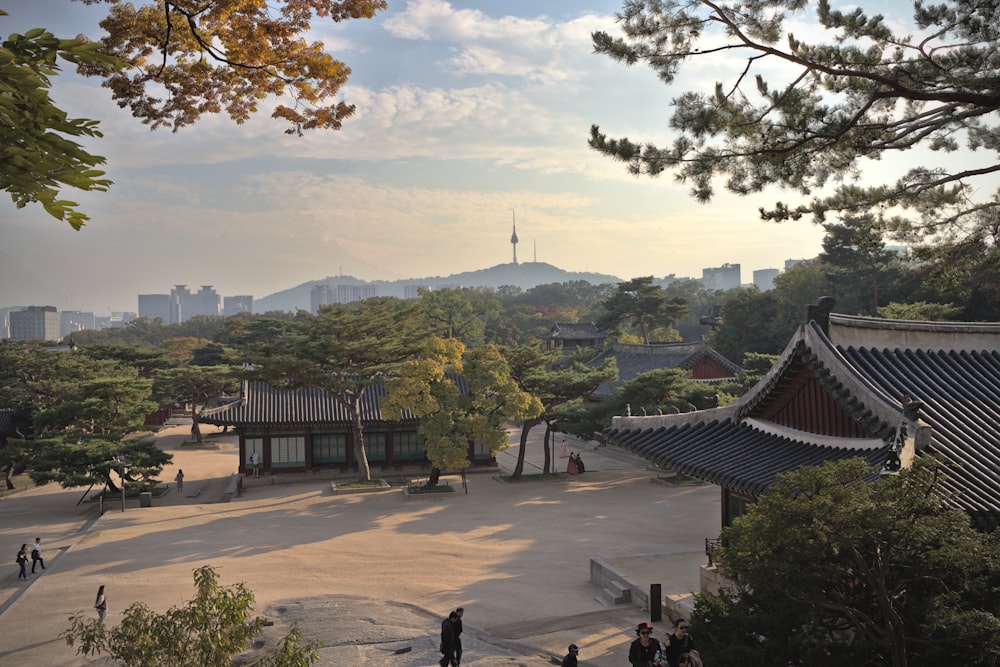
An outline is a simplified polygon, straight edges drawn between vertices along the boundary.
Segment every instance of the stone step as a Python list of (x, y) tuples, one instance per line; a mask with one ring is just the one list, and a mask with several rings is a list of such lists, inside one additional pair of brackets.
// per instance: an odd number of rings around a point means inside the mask
[(608, 586), (602, 589), (603, 596), (607, 598), (611, 605), (621, 605), (626, 603), (626, 596), (619, 587)]
[(622, 604), (631, 602), (631, 588), (622, 582), (616, 581), (610, 581), (607, 587), (615, 593), (616, 600), (619, 596), (622, 600)]

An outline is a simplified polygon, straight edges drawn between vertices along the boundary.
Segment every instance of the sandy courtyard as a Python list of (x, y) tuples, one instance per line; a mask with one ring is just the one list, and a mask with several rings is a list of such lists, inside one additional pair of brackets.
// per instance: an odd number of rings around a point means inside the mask
[[(678, 555), (657, 579), (667, 592), (685, 592), (696, 587), (705, 538), (719, 534), (719, 492), (711, 486), (670, 487), (653, 483), (646, 468), (572, 443), (583, 450), (589, 472), (566, 480), (507, 484), (486, 473), (468, 475), (468, 493), (409, 499), (399, 490), (363, 495), (333, 495), (328, 481), (250, 486), (229, 503), (216, 502), (238, 463), (234, 436), (215, 437), (219, 450), (180, 449), (186, 428), (162, 430), (157, 440), (176, 457), (162, 478), (172, 480), (177, 467), (185, 469), (185, 489), (155, 500), (151, 508), (115, 506), (98, 519), (95, 503), (76, 504), (83, 491), (46, 487), (0, 500), (0, 532), (12, 555), (22, 543), (41, 535), (48, 569), (27, 584), (20, 583), (13, 563), (0, 582), (0, 664), (30, 664), (34, 667), (92, 664), (58, 638), (70, 613), (90, 612), (97, 585), (106, 583), (111, 604), (108, 621), (112, 625), (130, 603), (140, 600), (160, 611), (182, 603), (193, 594), (191, 570), (206, 563), (217, 567), (224, 585), (243, 580), (256, 595), (258, 611), (277, 621), (266, 642), (293, 620), (326, 645), (320, 665), (434, 665), (436, 637), (442, 615), (458, 606), (466, 607), (463, 665), (545, 664), (571, 641), (580, 644), (582, 665), (622, 665), (635, 623), (649, 617), (639, 606), (604, 607), (595, 599), (601, 591), (589, 582), (589, 558), (653, 553)], [(529, 443), (527, 473), (541, 461), (540, 444)], [(516, 446), (501, 455), (501, 469), (512, 469)]]

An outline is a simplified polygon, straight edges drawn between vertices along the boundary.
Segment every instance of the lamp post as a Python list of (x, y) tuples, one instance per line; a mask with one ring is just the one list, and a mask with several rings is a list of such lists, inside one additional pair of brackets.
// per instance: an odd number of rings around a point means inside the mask
[(118, 463), (118, 469), (120, 478), (121, 490), (121, 512), (125, 512), (125, 492), (126, 480), (124, 475), (124, 471), (130, 464), (125, 463), (124, 456), (118, 456), (116, 459)]

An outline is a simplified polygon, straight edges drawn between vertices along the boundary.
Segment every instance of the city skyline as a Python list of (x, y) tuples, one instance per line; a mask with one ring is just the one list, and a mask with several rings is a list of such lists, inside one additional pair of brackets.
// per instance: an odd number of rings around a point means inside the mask
[[(662, 141), (672, 97), (693, 86), (710, 86), (730, 73), (693, 72), (668, 89), (644, 66), (628, 68), (593, 53), (589, 35), (598, 29), (614, 33), (621, 0), (486, 3), (482, 1), (408, 0), (393, 4), (373, 20), (317, 25), (313, 35), (354, 70), (342, 96), (358, 108), (341, 131), (287, 137), (280, 122), (268, 118), (275, 101), (263, 100), (260, 112), (243, 125), (212, 115), (176, 133), (152, 132), (115, 105), (98, 81), (80, 78), (67, 66), (54, 80), (53, 97), (71, 116), (99, 119), (104, 138), (82, 141), (87, 150), (108, 157), (107, 173), (115, 183), (108, 193), (63, 192), (93, 219), (78, 233), (34, 205), (17, 210), (6, 196), (0, 207), (5, 242), (0, 245), (0, 303), (86, 311), (135, 310), (136, 294), (160, 292), (166, 284), (213, 285), (220, 294), (250, 294), (257, 298), (321, 277), (348, 274), (363, 280), (394, 280), (465, 272), (510, 261), (511, 214), (515, 211), (521, 255), (571, 271), (595, 271), (629, 279), (645, 275), (698, 277), (702, 268), (729, 262), (752, 268), (782, 267), (785, 259), (816, 256), (824, 230), (806, 221), (778, 225), (761, 222), (756, 210), (788, 195), (779, 191), (744, 197), (720, 194), (710, 205), (696, 204), (686, 186), (670, 179), (634, 179), (621, 165), (587, 148), (588, 129), (595, 123), (612, 134)], [(55, 0), (16, 4), (0, 22), (6, 33), (42, 26), (60, 36), (101, 35), (95, 23), (108, 6)], [(881, 171), (900, 166), (889, 159), (876, 164)], [(796, 34), (809, 34), (809, 24), (796, 25)]]
[[(251, 311), (244, 302), (255, 303), (319, 281), (331, 280), (330, 285), (335, 288), (339, 279), (356, 280), (364, 284), (419, 282), (423, 280), (437, 281), (450, 279), (458, 274), (417, 276), (391, 280), (381, 278), (365, 279), (350, 275), (316, 277), (297, 284), (281, 287), (261, 295), (250, 295), (245, 292), (230, 294), (222, 294), (212, 284), (198, 285), (198, 292), (186, 296), (195, 298), (212, 296), (218, 299), (220, 316)], [(156, 314), (167, 323), (178, 321), (176, 313), (171, 314), (170, 301), (178, 291), (190, 292), (186, 283), (174, 283), (166, 289), (162, 287), (152, 292), (135, 294), (127, 306), (110, 307), (104, 312), (95, 309), (77, 308), (65, 308), (56, 303), (32, 303), (22, 302), (0, 303), (0, 310), (40, 307), (54, 307), (61, 313), (88, 313), (100, 317), (115, 313), (125, 313), (143, 317), (144, 307), (147, 311), (162, 310)], [(708, 289), (728, 289), (735, 286), (757, 285), (761, 289), (773, 289), (773, 276), (768, 287), (758, 284), (758, 276), (774, 271), (775, 275), (787, 269), (790, 265), (809, 258), (787, 258), (780, 267), (747, 268), (737, 263), (724, 262), (712, 267), (702, 267), (701, 276), (679, 276), (673, 273), (653, 275), (654, 281), (691, 280), (703, 283)], [(486, 271), (507, 265), (499, 264), (492, 267), (483, 267), (472, 271)], [(547, 264), (533, 261), (518, 261), (518, 265), (537, 264)], [(471, 284), (453, 284), (459, 287), (481, 287), (482, 285)], [(201, 310), (200, 304), (195, 314), (212, 314)], [(578, 273), (598, 274), (602, 272), (583, 271)], [(225, 303), (231, 300), (233, 304), (228, 310)], [(566, 271), (560, 267), (549, 266), (558, 271)], [(738, 283), (733, 285), (733, 275), (737, 276)], [(373, 296), (386, 296), (379, 294), (368, 294), (366, 298)], [(717, 284), (720, 276), (725, 285)], [(151, 298), (157, 299), (154, 306)]]

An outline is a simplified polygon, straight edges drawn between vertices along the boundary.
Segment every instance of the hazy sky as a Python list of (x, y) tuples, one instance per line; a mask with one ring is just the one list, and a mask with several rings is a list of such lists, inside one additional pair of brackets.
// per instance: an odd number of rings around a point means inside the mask
[[(671, 91), (646, 67), (627, 68), (591, 51), (591, 31), (615, 31), (620, 0), (495, 1), (389, 0), (389, 9), (372, 20), (318, 26), (315, 36), (354, 70), (342, 97), (358, 107), (343, 129), (291, 138), (267, 110), (240, 127), (224, 116), (208, 117), (178, 132), (150, 131), (113, 103), (97, 81), (81, 79), (70, 71), (57, 78), (54, 97), (72, 116), (100, 119), (104, 138), (85, 142), (89, 150), (108, 158), (107, 172), (115, 184), (108, 193), (63, 193), (93, 218), (80, 233), (48, 216), (39, 206), (17, 210), (5, 192), (0, 197), (0, 305), (53, 305), (62, 310), (136, 310), (138, 293), (166, 293), (174, 284), (213, 285), (221, 295), (251, 294), (258, 298), (309, 280), (342, 273), (370, 280), (446, 275), (511, 262), (511, 217), (516, 210), (520, 261), (540, 260), (570, 271), (595, 271), (627, 278), (651, 274), (701, 277), (701, 268), (740, 262), (746, 283), (755, 269), (782, 267), (785, 259), (815, 256), (823, 231), (808, 222), (773, 225), (758, 220), (757, 208), (791, 196), (778, 190), (754, 197), (719, 196), (711, 205), (699, 205), (669, 176), (637, 179), (586, 145), (593, 122), (611, 135), (663, 142), (671, 99), (688, 85), (711, 85), (722, 76), (696, 68)], [(67, 0), (1, 0), (0, 34), (42, 26), (61, 36), (100, 35), (96, 23), (106, 6), (87, 7)]]

